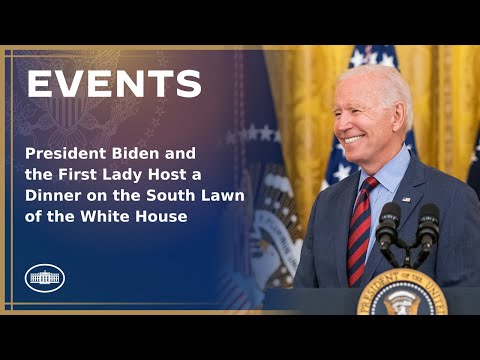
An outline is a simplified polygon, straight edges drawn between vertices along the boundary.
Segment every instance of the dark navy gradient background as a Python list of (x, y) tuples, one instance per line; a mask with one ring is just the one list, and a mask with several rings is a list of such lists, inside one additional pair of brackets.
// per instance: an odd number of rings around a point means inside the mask
[[(200, 202), (200, 189), (211, 191), (233, 191), (234, 167), (231, 150), (224, 148), (225, 135), (232, 125), (233, 107), (233, 51), (121, 51), (115, 68), (126, 70), (131, 76), (135, 70), (170, 69), (176, 73), (187, 68), (200, 71), (201, 95), (190, 99), (176, 96), (176, 81), (172, 78), (167, 79), (166, 102), (162, 104), (156, 96), (156, 82), (145, 76), (145, 97), (140, 101), (136, 113), (121, 123), (110, 137), (110, 146), (130, 147), (145, 145), (145, 149), (180, 149), (186, 150), (196, 146), (196, 160), (129, 160), (128, 165), (110, 160), (25, 160), (25, 147), (34, 145), (35, 137), (40, 149), (47, 149), (52, 135), (59, 127), (58, 123), (46, 130), (38, 126), (39, 119), (48, 112), (27, 96), (26, 85), (20, 74), (32, 66), (41, 66), (45, 69), (70, 71), (76, 66), (68, 56), (41, 58), (42, 53), (20, 52), (14, 53), (35, 56), (13, 58), (13, 85), (10, 77), (10, 59), (6, 59), (7, 106), (6, 127), (6, 242), (6, 302), (27, 303), (14, 305), (15, 309), (216, 309), (215, 296), (219, 267), (222, 260), (221, 243), (230, 240), (220, 237), (220, 220), (228, 203)], [(92, 203), (85, 200), (61, 203), (25, 201), (25, 188), (41, 189), (47, 191), (110, 191), (121, 188), (140, 192), (144, 200), (146, 190), (171, 191), (188, 188), (198, 196), (195, 202), (124, 202)], [(123, 171), (128, 167), (144, 171), (141, 183), (125, 182), (26, 181), (23, 169), (36, 167), (43, 170), (70, 167), (78, 169), (113, 167)], [(66, 282), (57, 292), (45, 294), (33, 292), (25, 285), (24, 274), (30, 267), (40, 263), (54, 264), (64, 270)], [(76, 125), (86, 140), (86, 149), (94, 149), (93, 140), (102, 132), (101, 125), (109, 122), (116, 99), (114, 87), (113, 97), (105, 99), (88, 111), (96, 120), (98, 127), (89, 129)], [(249, 50), (243, 55), (247, 58), (246, 83), (250, 89), (262, 89), (269, 83), (264, 74), (263, 53)], [(111, 209), (130, 213), (130, 223), (82, 223), (78, 209)], [(203, 181), (148, 181), (145, 173), (150, 166), (165, 170), (201, 170)], [(135, 209), (157, 212), (184, 212), (188, 214), (188, 223), (135, 223)], [(13, 269), (10, 262), (11, 242), (10, 211), (10, 179), (11, 173), (9, 97), (9, 84), (13, 86), (14, 106), (13, 198)], [(47, 223), (46, 211), (55, 209), (75, 213), (76, 223)], [(251, 116), (263, 116), (261, 111), (254, 110), (264, 99), (270, 105), (270, 93), (257, 92), (254, 105), (245, 104)], [(24, 219), (25, 214), (41, 208), (45, 214), (40, 223), (27, 223)], [(11, 270), (13, 270), (13, 299), (10, 289)], [(85, 69), (94, 68), (86, 56)], [(160, 116), (160, 121), (153, 125), (154, 116)], [(27, 304), (31, 303), (59, 303), (49, 305)], [(102, 63), (96, 63), (96, 69), (102, 69)], [(27, 117), (34, 110), (34, 115)]]

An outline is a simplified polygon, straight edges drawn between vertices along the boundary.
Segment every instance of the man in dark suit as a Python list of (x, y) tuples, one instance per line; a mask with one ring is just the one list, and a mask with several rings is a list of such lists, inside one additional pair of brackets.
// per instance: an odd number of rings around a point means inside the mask
[[(418, 270), (433, 278), (439, 286), (480, 286), (480, 203), (473, 189), (459, 180), (424, 164), (405, 147), (405, 133), (412, 128), (413, 118), (411, 95), (407, 84), (395, 68), (378, 65), (365, 65), (350, 69), (341, 75), (337, 83), (334, 108), (335, 122), (334, 128), (335, 134), (344, 149), (347, 160), (360, 166), (361, 170), (320, 192), (313, 205), (299, 264), (294, 281), (294, 287), (365, 287), (370, 280), (379, 274), (392, 268), (389, 262), (383, 257), (375, 240), (375, 229), (378, 224), (381, 210), (387, 202), (394, 202), (401, 207), (401, 219), (397, 230), (399, 238), (411, 244), (415, 241), (420, 209), (425, 204), (432, 203), (438, 206), (440, 213), (440, 226), (438, 242), (433, 246), (430, 254)], [(398, 261), (403, 261), (404, 251), (392, 245), (391, 250)], [(418, 247), (411, 253), (414, 260), (419, 252)]]

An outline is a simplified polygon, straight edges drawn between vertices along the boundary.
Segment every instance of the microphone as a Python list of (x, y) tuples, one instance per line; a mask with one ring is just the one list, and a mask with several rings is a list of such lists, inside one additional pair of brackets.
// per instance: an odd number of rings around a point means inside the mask
[(432, 246), (438, 241), (439, 231), (439, 210), (437, 206), (433, 204), (426, 204), (420, 209), (419, 223), (416, 235), (417, 244), (420, 244), (421, 248), (419, 255), (413, 267), (416, 270), (424, 261), (431, 251)]
[(397, 242), (398, 236), (397, 231), (397, 227), (400, 221), (400, 216), (401, 210), (398, 204), (391, 202), (384, 205), (380, 216), (379, 223), (376, 230), (376, 239), (379, 243), (380, 247), (380, 251), (393, 267), (397, 268), (399, 267), (390, 249), (391, 244)]

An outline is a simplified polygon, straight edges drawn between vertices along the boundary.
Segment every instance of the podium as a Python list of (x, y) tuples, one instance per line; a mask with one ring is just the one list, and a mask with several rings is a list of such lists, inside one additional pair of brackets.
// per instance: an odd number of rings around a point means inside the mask
[[(271, 289), (267, 290), (264, 302), (263, 310), (284, 310), (295, 311), (295, 314), (328, 315), (356, 315), (358, 302), (362, 289), (356, 288), (299, 288), (297, 289)], [(450, 288), (441, 288), (444, 294), (447, 302), (448, 310), (448, 315), (480, 315), (480, 287), (454, 287)]]

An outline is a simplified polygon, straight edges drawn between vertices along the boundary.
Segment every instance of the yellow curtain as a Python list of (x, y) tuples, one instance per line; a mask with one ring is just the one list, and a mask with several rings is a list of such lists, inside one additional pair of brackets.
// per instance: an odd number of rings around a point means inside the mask
[[(305, 229), (313, 202), (321, 187), (327, 166), (333, 139), (333, 119), (332, 110), (335, 82), (338, 75), (348, 67), (354, 45), (290, 46), (282, 50), (269, 50), (265, 52), (269, 71), (270, 81), (282, 138), (282, 148), (287, 169), (295, 195), (301, 223)], [(414, 108), (414, 128), (417, 150), (422, 161), (464, 181), (467, 175), (480, 118), (480, 66), (480, 46), (424, 45), (396, 46), (400, 70), (411, 88)]]

